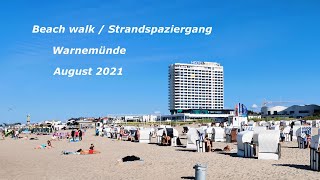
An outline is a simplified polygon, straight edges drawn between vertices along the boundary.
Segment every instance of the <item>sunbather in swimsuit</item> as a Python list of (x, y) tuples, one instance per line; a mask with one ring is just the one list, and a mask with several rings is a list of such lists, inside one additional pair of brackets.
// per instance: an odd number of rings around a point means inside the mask
[(310, 148), (311, 139), (311, 135), (309, 134), (307, 134), (306, 137), (306, 144), (307, 148)]
[(79, 153), (82, 155), (95, 154), (99, 154), (100, 152), (101, 151), (93, 150), (83, 150)]
[(74, 152), (72, 151), (62, 151), (62, 154), (65, 155), (71, 155), (69, 154), (74, 155), (80, 155), (80, 152), (83, 150), (81, 149), (78, 150)]
[(52, 148), (52, 146), (50, 140), (49, 141), (48, 139), (47, 144), (42, 144), (36, 147), (35, 149), (48, 149)]

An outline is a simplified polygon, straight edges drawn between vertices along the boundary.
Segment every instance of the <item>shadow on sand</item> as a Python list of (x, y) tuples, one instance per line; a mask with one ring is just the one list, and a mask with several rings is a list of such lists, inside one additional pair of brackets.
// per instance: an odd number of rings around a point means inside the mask
[(176, 145), (178, 146), (174, 146), (177, 147), (182, 148), (186, 148), (186, 146), (184, 145)]
[(304, 165), (290, 164), (273, 164), (273, 166), (278, 166), (289, 167), (298, 169), (305, 170), (313, 171), (312, 168), (311, 170), (309, 165)]
[(230, 153), (222, 152), (218, 152), (218, 154), (227, 155), (233, 157), (238, 157), (237, 154), (238, 153)]
[(283, 148), (295, 149), (299, 149), (299, 147), (290, 147), (286, 146), (288, 147), (283, 146)]
[(153, 145), (158, 145), (158, 143), (147, 143)]
[(184, 176), (186, 177), (181, 177), (181, 179), (190, 179), (194, 180), (196, 178), (192, 176)]
[[(245, 157), (241, 157), (236, 154), (238, 153), (232, 153), (220, 152), (217, 154), (227, 155), (231, 157), (243, 158)], [(249, 158), (244, 158), (247, 159), (258, 159), (258, 157), (251, 157)]]
[(186, 149), (176, 149), (176, 151), (190, 152), (196, 152), (196, 150)]

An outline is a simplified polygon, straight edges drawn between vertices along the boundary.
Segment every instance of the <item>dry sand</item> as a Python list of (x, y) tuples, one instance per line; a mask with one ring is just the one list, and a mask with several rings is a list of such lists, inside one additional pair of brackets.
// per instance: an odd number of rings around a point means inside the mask
[[(89, 130), (81, 143), (70, 143), (65, 140), (52, 142), (54, 148), (50, 149), (33, 149), (38, 145), (46, 143), (50, 136), (38, 136), (40, 140), (26, 140), (22, 139), (16, 140), (9, 138), (5, 140), (0, 140), (0, 179), (109, 179), (152, 179), (156, 180), (168, 179), (172, 180), (185, 179), (192, 179), (195, 173), (193, 167), (196, 163), (206, 163), (208, 166), (207, 179), (312, 179), (319, 179), (320, 173), (309, 170), (309, 149), (298, 149), (295, 141), (282, 144), (282, 157), (279, 161), (269, 160), (248, 159), (235, 157), (233, 153), (229, 154), (224, 154), (216, 152), (208, 153), (199, 153), (188, 151), (182, 147), (169, 147), (159, 146), (155, 144), (144, 144), (114, 140), (103, 137), (97, 137), (93, 135), (95, 131)], [(75, 151), (81, 148), (87, 150), (92, 142), (97, 150), (101, 151), (101, 154), (89, 155), (61, 155), (62, 150), (68, 150)], [(128, 155), (136, 155), (144, 160), (139, 162), (119, 163), (117, 160)], [(228, 144), (224, 143), (214, 143), (214, 148), (223, 148)], [(182, 143), (186, 143), (186, 136), (181, 136)], [(236, 148), (236, 144), (229, 144), (231, 147)], [(182, 128), (176, 128), (181, 132)], [(157, 141), (153, 137), (152, 142)]]

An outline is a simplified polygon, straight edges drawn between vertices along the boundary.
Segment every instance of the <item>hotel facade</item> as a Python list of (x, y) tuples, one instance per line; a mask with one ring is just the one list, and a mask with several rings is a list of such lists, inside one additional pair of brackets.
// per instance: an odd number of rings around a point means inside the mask
[(223, 112), (224, 104), (224, 71), (223, 67), (219, 63), (213, 62), (204, 62), (194, 61), (189, 64), (187, 63), (177, 63), (169, 65), (169, 73), (168, 77), (169, 87), (169, 108), (171, 115), (179, 114), (183, 113), (194, 114), (226, 114)]

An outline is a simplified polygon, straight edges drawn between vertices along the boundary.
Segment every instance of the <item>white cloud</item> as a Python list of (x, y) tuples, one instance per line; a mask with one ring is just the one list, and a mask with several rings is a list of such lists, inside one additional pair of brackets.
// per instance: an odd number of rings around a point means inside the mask
[(253, 104), (252, 107), (253, 109), (257, 109), (258, 107), (258, 105), (257, 104)]

